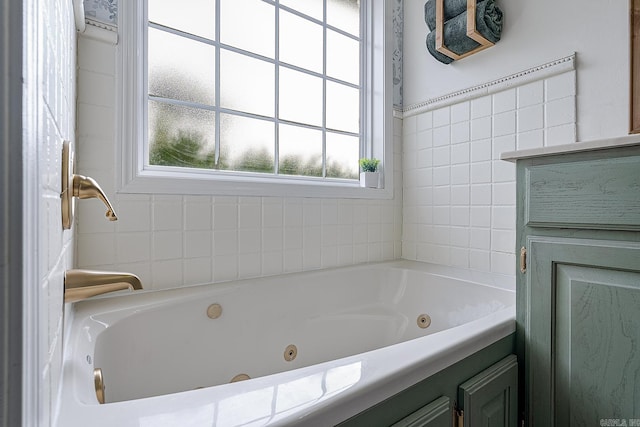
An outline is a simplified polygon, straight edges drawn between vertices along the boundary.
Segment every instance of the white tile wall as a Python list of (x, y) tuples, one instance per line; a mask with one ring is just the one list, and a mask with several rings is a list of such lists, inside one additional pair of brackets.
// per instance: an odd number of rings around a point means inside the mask
[(40, 2), (37, 43), (43, 53), (40, 64), (29, 64), (42, 70), (38, 77), (39, 130), (37, 135), (41, 142), (38, 148), (37, 164), (29, 165), (39, 170), (39, 205), (33, 215), (38, 215), (40, 223), (39, 230), (38, 276), (40, 280), (39, 286), (38, 329), (30, 332), (38, 335), (40, 343), (38, 351), (39, 368), (39, 392), (38, 425), (47, 426), (53, 424), (58, 400), (61, 376), (64, 319), (63, 286), (64, 271), (72, 266), (74, 246), (74, 230), (63, 231), (61, 223), (61, 209), (60, 194), (62, 141), (74, 139), (75, 122), (76, 66), (76, 34), (71, 2), (60, 0)]
[(513, 275), (515, 271), (515, 164), (498, 160), (502, 152), (575, 142), (575, 70), (542, 80), (405, 118), (403, 125), (403, 173), (404, 185), (402, 258), (425, 261)]
[[(103, 204), (93, 200), (81, 201), (78, 205), (77, 263), (79, 267), (127, 271), (139, 274), (146, 289), (157, 289), (267, 275), (399, 258), (401, 254), (402, 204), (401, 143), (401, 120), (394, 120), (394, 148), (396, 160), (395, 200), (366, 200), (266, 197), (225, 197), (116, 194), (114, 181), (115, 139), (115, 47), (105, 43), (80, 37), (79, 41), (78, 108), (78, 172), (97, 179), (113, 203), (119, 217), (116, 223), (105, 222)], [(424, 128), (430, 128), (432, 123), (423, 123)]]

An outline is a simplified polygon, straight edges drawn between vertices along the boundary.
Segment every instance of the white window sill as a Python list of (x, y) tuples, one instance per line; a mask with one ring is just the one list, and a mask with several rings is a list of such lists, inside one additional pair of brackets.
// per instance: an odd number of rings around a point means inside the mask
[(258, 196), (291, 197), (342, 198), (393, 199), (393, 184), (386, 182), (386, 188), (362, 188), (357, 181), (338, 180), (332, 181), (303, 179), (292, 177), (272, 176), (242, 176), (234, 174), (229, 175), (170, 171), (142, 170), (134, 177), (121, 183), (118, 193), (151, 194), (184, 194), (226, 196)]

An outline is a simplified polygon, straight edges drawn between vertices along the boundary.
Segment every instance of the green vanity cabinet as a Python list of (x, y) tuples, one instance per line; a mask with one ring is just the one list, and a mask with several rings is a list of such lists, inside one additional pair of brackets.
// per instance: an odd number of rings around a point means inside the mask
[(414, 413), (396, 423), (391, 427), (451, 427), (455, 417), (456, 427), (490, 426), (495, 427), (517, 427), (517, 376), (518, 378), (517, 359), (516, 355), (510, 355), (466, 381), (458, 387), (458, 402), (454, 411), (450, 397), (442, 396)]
[(521, 255), (520, 270), (517, 274), (517, 344), (522, 388), (520, 405), (527, 425), (536, 427), (567, 426), (640, 425), (640, 145), (517, 159), (517, 250)]
[(469, 427), (481, 426), (517, 427), (518, 376), (517, 357), (513, 352), (515, 348), (515, 334), (512, 334), (477, 352), (347, 420), (338, 425), (342, 427)]

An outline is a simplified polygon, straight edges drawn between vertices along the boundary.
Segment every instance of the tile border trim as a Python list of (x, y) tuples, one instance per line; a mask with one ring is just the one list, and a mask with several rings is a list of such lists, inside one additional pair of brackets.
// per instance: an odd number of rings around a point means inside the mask
[(576, 52), (570, 55), (494, 80), (430, 99), (423, 102), (406, 107), (399, 111), (403, 118), (417, 115), (421, 113), (491, 94), (539, 80), (570, 71), (575, 70)]

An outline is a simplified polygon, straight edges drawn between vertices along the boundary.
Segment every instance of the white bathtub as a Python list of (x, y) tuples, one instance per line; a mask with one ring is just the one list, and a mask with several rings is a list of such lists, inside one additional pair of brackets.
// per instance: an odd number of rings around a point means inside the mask
[[(65, 346), (61, 400), (57, 424), (62, 427), (109, 426), (156, 426), (333, 425), (348, 418), (502, 338), (515, 331), (515, 296), (512, 277), (485, 274), (408, 261), (397, 261), (168, 290), (137, 293), (77, 303)], [(98, 404), (93, 379), (94, 368), (101, 368), (106, 386), (106, 404)], [(222, 315), (213, 319), (206, 314), (211, 304), (220, 304)], [(428, 328), (418, 327), (418, 318), (425, 313), (432, 319)], [(290, 345), (296, 346), (297, 356), (291, 361), (285, 360)], [(252, 380), (229, 383), (238, 374), (247, 374)]]

